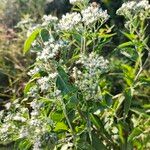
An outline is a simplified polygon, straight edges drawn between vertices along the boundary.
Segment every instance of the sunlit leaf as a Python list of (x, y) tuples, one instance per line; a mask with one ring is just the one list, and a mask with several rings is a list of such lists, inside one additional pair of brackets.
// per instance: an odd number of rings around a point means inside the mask
[(119, 45), (118, 48), (125, 48), (123, 47), (133, 46), (135, 44), (133, 42), (129, 41), (130, 42), (126, 42)]
[(67, 130), (68, 130), (68, 129), (67, 125), (63, 122), (57, 122), (57, 123), (55, 127), (54, 131)]
[(132, 33), (127, 33), (122, 31), (122, 32), (126, 37), (132, 41), (133, 40), (137, 38), (137, 35), (136, 35)]
[(24, 44), (24, 48), (23, 52), (26, 53), (30, 50), (31, 46), (31, 45), (34, 41), (40, 32), (41, 30), (41, 28), (38, 28), (34, 30), (27, 39)]

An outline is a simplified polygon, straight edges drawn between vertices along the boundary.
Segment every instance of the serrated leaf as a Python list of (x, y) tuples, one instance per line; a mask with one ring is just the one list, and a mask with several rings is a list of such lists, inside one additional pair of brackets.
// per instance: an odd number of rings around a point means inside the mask
[(38, 28), (34, 30), (27, 39), (24, 44), (24, 51), (23, 49), (24, 54), (28, 52), (30, 50), (31, 46), (31, 45), (38, 35), (40, 33), (41, 29), (42, 28)]

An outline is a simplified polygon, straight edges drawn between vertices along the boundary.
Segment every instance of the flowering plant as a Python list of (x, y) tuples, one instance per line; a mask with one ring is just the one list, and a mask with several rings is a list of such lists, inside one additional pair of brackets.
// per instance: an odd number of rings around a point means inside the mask
[[(62, 16), (60, 20), (56, 17), (50, 16), (43, 16), (43, 23), (37, 26), (29, 36), (25, 43), (24, 48), (25, 53), (30, 50), (36, 54), (36, 59), (29, 72), (30, 80), (26, 85), (24, 91), (26, 97), (22, 100), (17, 100), (6, 105), (6, 111), (1, 111), (0, 116), (0, 143), (5, 144), (14, 142), (14, 149), (31, 149), (36, 150), (40, 149), (47, 150), (59, 149), (63, 150), (72, 149), (100, 149), (117, 149), (148, 148), (148, 144), (143, 145), (137, 142), (139, 138), (143, 143), (148, 137), (148, 132), (147, 127), (149, 123), (148, 119), (142, 127), (141, 122), (149, 115), (145, 112), (139, 115), (140, 109), (135, 109), (135, 100), (140, 99), (137, 91), (149, 82), (145, 73), (142, 73), (146, 70), (149, 54), (149, 48), (147, 44), (147, 39), (145, 33), (146, 27), (144, 22), (149, 16), (149, 6), (147, 1), (143, 0), (141, 4), (133, 2), (134, 7), (129, 7), (130, 2), (123, 5), (117, 12), (120, 15), (124, 15), (127, 21), (125, 26), (129, 33), (123, 32), (124, 35), (128, 37), (130, 41), (120, 44), (114, 51), (114, 55), (104, 55), (103, 50), (115, 34), (112, 32), (112, 28), (105, 24), (109, 18), (107, 11), (102, 10), (99, 5), (88, 4), (87, 0), (83, 1), (70, 1), (74, 4), (73, 11), (76, 7), (77, 12), (72, 12)], [(117, 59), (119, 50), (123, 55), (121, 59)], [(137, 6), (141, 8), (140, 15), (136, 11)], [(145, 18), (141, 18), (142, 14), (146, 13)], [(135, 23), (131, 21), (131, 14), (134, 19)], [(141, 103), (140, 100), (136, 104), (138, 107)], [(142, 4), (147, 2), (147, 6)], [(143, 134), (142, 129), (146, 129)], [(119, 84), (120, 88), (116, 90)]]

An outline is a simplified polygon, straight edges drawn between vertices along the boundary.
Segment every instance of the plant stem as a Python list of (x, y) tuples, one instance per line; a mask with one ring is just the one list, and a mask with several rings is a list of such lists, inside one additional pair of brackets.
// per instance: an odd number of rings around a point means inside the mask
[(63, 100), (61, 101), (63, 108), (63, 112), (64, 114), (69, 127), (73, 136), (73, 140), (74, 142), (73, 142), (75, 146), (75, 141), (76, 141), (75, 138), (76, 140), (75, 136), (72, 125), (71, 124), (71, 123), (67, 114), (66, 106)]

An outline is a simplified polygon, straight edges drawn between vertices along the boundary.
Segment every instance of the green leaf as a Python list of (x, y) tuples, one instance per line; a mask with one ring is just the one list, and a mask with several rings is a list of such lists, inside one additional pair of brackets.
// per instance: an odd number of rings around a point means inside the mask
[(134, 141), (134, 137), (135, 138), (143, 132), (143, 130), (138, 127), (134, 128), (132, 132), (130, 134), (128, 138), (128, 142), (132, 142), (133, 139)]
[(129, 88), (125, 90), (124, 94), (125, 98), (124, 103), (124, 114), (126, 118), (130, 109), (132, 97), (132, 89)]
[(107, 139), (111, 139), (111, 138), (107, 131), (105, 130), (103, 122), (102, 122), (98, 116), (90, 113), (90, 119), (93, 124), (97, 129), (97, 130), (101, 132), (101, 134), (105, 135), (107, 138)]
[(67, 64), (72, 64), (80, 58), (80, 55), (76, 55), (74, 56), (68, 60)]
[(20, 140), (16, 142), (19, 143), (15, 145), (15, 148), (19, 150), (27, 150), (31, 149), (32, 143), (27, 139), (20, 139)]
[(69, 82), (69, 78), (65, 71), (64, 71), (62, 67), (58, 67), (57, 69), (58, 71), (58, 75), (56, 83), (56, 87), (57, 86), (60, 91), (61, 89), (61, 91), (64, 95), (70, 93), (73, 89), (73, 85)]
[(36, 85), (34, 81), (40, 77), (40, 74), (38, 73), (34, 75), (33, 76), (30, 81), (26, 84), (24, 90), (24, 94), (27, 94), (29, 92), (30, 88), (31, 88)]
[(104, 145), (102, 141), (99, 137), (98, 135), (93, 132), (92, 133), (92, 146), (94, 150), (107, 150), (106, 146)]
[(142, 107), (145, 109), (150, 109), (150, 104), (144, 104)]
[(150, 118), (150, 115), (147, 114), (144, 109), (135, 108), (131, 108), (131, 111), (139, 115), (143, 116), (147, 118)]
[(102, 125), (103, 127), (102, 122), (100, 122), (100, 120), (95, 116), (97, 115), (91, 114), (90, 113), (90, 117), (91, 121), (97, 129), (100, 129)]
[(117, 124), (119, 132), (119, 137), (123, 145), (125, 142), (125, 138), (123, 134), (123, 126), (120, 122), (119, 124)]
[(89, 46), (93, 41), (92, 40), (88, 40), (86, 43), (86, 46)]
[(64, 97), (65, 98), (69, 100), (69, 103), (70, 101), (73, 105), (77, 103), (78, 102), (77, 99), (77, 88), (69, 81), (69, 77), (66, 73), (63, 68), (59, 66), (57, 69), (58, 73), (58, 76), (56, 81), (56, 85), (57, 87), (61, 92)]
[(134, 72), (134, 68), (126, 64), (122, 64), (121, 67), (124, 73), (124, 79), (126, 82), (128, 86), (132, 86), (133, 80), (134, 82), (134, 75), (135, 77)]
[[(115, 96), (113, 97), (113, 99), (116, 99), (114, 105), (113, 105), (113, 109), (115, 110), (115, 112), (117, 112), (117, 110), (120, 108), (121, 105), (122, 105), (123, 101), (124, 101), (125, 97), (121, 94), (116, 95), (117, 97), (115, 98)], [(117, 99), (116, 99), (117, 98)]]
[(105, 100), (106, 106), (111, 106), (113, 102), (112, 100), (112, 96), (108, 91), (104, 91), (103, 94), (103, 96)]
[(28, 52), (30, 50), (31, 46), (31, 45), (38, 35), (40, 33), (41, 29), (42, 28), (38, 28), (34, 30), (27, 39), (24, 44), (24, 51), (23, 49), (24, 54)]
[(79, 34), (72, 34), (73, 38), (74, 39), (75, 39), (77, 43), (80, 43), (82, 39), (81, 40), (82, 36)]
[(35, 84), (36, 83), (32, 82), (29, 81), (26, 85), (24, 89), (24, 94), (26, 94), (30, 91), (30, 87), (31, 89)]
[(145, 85), (150, 86), (150, 77), (140, 77), (139, 79), (143, 85)]
[(99, 37), (102, 38), (109, 38), (114, 36), (115, 35), (117, 34), (115, 33), (111, 34), (99, 34)]
[(130, 42), (126, 42), (119, 45), (118, 48), (125, 48), (123, 47), (133, 46), (135, 44), (133, 42), (129, 41)]
[(127, 33), (122, 31), (123, 35), (124, 35), (129, 39), (132, 41), (133, 40), (137, 38), (137, 35), (136, 35), (132, 33)]
[(54, 131), (67, 130), (68, 130), (68, 129), (67, 125), (63, 122), (57, 122), (57, 123), (55, 127)]
[(41, 29), (40, 34), (41, 37), (43, 42), (45, 42), (49, 40), (49, 31), (45, 29)]
[(137, 58), (138, 58), (138, 54), (137, 53), (133, 47), (125, 47), (127, 48), (122, 48), (120, 51), (120, 53), (126, 57), (134, 62), (136, 62)]
[(121, 51), (121, 55), (122, 53), (125, 57), (130, 58), (132, 57), (130, 54), (125, 51)]
[(64, 114), (60, 112), (55, 112), (51, 114), (51, 119), (54, 121), (58, 122), (64, 118)]

